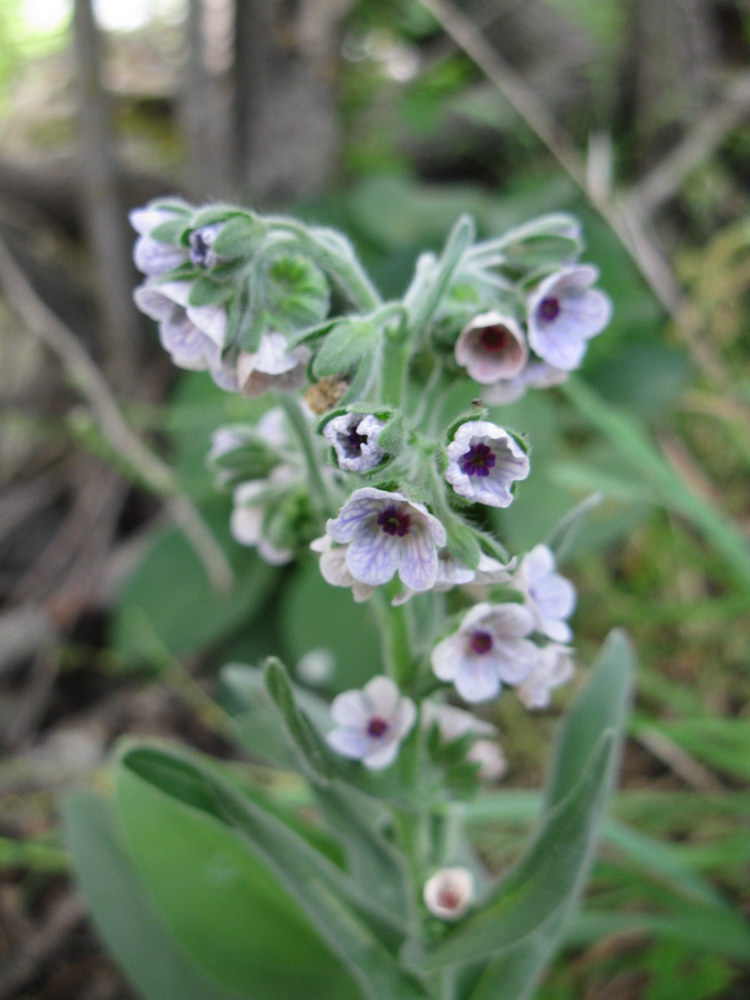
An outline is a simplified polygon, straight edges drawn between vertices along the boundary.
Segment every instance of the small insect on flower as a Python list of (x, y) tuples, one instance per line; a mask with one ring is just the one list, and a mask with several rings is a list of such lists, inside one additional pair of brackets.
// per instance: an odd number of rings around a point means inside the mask
[(401, 696), (398, 687), (391, 679), (383, 675), (378, 675), (368, 682), (363, 689), (346, 691), (335, 698), (331, 706), (331, 715), (337, 726), (326, 737), (330, 746), (343, 756), (361, 761), (369, 770), (380, 770), (389, 766), (396, 758), (400, 745), (412, 728), (416, 719), (416, 707), (411, 699)]
[(526, 607), (533, 616), (535, 629), (557, 642), (569, 642), (572, 637), (572, 631), (566, 619), (572, 614), (576, 603), (576, 592), (572, 583), (557, 572), (554, 554), (546, 545), (540, 544), (523, 557), (513, 577), (513, 586), (524, 594)]
[(523, 369), (528, 356), (528, 350), (522, 330), (515, 319), (496, 311), (491, 311), (477, 316), (461, 331), (455, 346), (455, 357), (458, 364), (466, 368), (470, 376), (479, 383), (489, 385), (501, 379), (511, 379)]
[(567, 268), (544, 279), (528, 300), (528, 327), (529, 343), (533, 351), (551, 366), (564, 371), (571, 371), (579, 367), (586, 351), (588, 340), (603, 330), (609, 322), (612, 312), (610, 299), (602, 291), (589, 287), (598, 279), (598, 271), (591, 265)]
[(538, 647), (526, 638), (534, 628), (532, 614), (521, 605), (512, 603), (498, 604), (481, 603), (473, 607), (464, 617), (458, 631), (445, 638), (433, 649), (431, 659), (433, 672), (441, 680), (453, 683), (457, 691), (466, 702), (475, 703), (493, 698), (500, 692), (502, 683), (515, 685), (523, 682), (533, 669), (538, 653)]
[(387, 583), (397, 572), (404, 585), (415, 591), (427, 591), (435, 584), (438, 568), (438, 550), (446, 544), (446, 533), (442, 524), (421, 504), (410, 501), (400, 493), (367, 487), (355, 491), (335, 519), (327, 521), (327, 532), (334, 541), (347, 545), (346, 564), (354, 579), (375, 586)]
[(528, 477), (530, 466), (528, 456), (508, 431), (488, 421), (468, 421), (459, 427), (447, 449), (449, 464), (445, 474), (445, 479), (459, 495), (476, 502), (495, 507), (508, 507), (513, 501), (512, 484)]
[(337, 416), (326, 423), (322, 432), (335, 451), (339, 467), (348, 471), (365, 472), (374, 468), (382, 462), (385, 454), (377, 442), (378, 436), (385, 426), (384, 422), (371, 414), (350, 413)]
[(425, 884), (423, 890), (423, 898), (426, 906), (430, 913), (443, 920), (453, 921), (463, 916), (473, 901), (474, 897), (473, 876), (468, 869), (461, 867), (439, 869)]

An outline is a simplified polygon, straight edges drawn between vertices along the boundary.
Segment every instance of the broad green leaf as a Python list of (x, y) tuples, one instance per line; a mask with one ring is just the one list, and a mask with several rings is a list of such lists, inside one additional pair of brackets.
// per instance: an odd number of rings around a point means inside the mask
[(146, 781), (155, 780), (164, 791), (171, 789), (190, 805), (207, 811), (227, 824), (224, 833), (238, 835), (250, 853), (267, 866), (267, 877), (278, 879), (279, 892), (284, 896), (283, 888), (297, 901), (329, 946), (349, 968), (359, 982), (363, 992), (374, 1000), (385, 994), (398, 1000), (416, 1000), (425, 996), (418, 984), (403, 972), (392, 951), (401, 944), (403, 932), (396, 917), (384, 908), (380, 908), (348, 877), (280, 821), (244, 797), (215, 771), (194, 759), (162, 749), (135, 747), (123, 756), (118, 783), (118, 790), (128, 773)]
[(317, 378), (347, 373), (363, 357), (372, 353), (379, 336), (379, 330), (368, 321), (353, 320), (335, 325), (327, 335), (316, 355), (313, 365), (313, 372)]
[(474, 989), (469, 994), (466, 1000), (524, 1000), (531, 997), (537, 981), (557, 943), (566, 912), (558, 910), (546, 925), (499, 956), (487, 963)]
[(216, 305), (225, 302), (233, 296), (233, 287), (227, 283), (221, 282), (207, 276), (202, 276), (192, 283), (189, 295), (189, 304), (193, 306)]
[[(182, 654), (196, 650), (223, 636), (252, 618), (277, 578), (279, 571), (265, 564), (254, 552), (227, 541), (227, 549), (236, 577), (230, 593), (220, 593), (213, 589), (197, 556), (181, 532), (173, 528), (166, 528), (157, 533), (153, 544), (128, 580), (118, 601), (113, 624), (113, 642), (116, 650), (125, 660), (159, 662), (167, 654)], [(223, 502), (213, 523), (217, 533), (227, 537), (227, 506)]]
[[(196, 781), (188, 770), (168, 766), (172, 763), (155, 752), (135, 749), (125, 752), (115, 769), (116, 801), (127, 844), (137, 868), (172, 932), (196, 963), (226, 987), (251, 1000), (275, 1000), (288, 995), (332, 996), (345, 1000), (361, 996), (345, 967), (330, 951), (294, 899), (247, 841), (218, 818), (211, 791)], [(155, 772), (143, 778), (134, 766), (138, 755), (153, 768), (161, 767), (158, 786)]]
[(65, 834), (79, 885), (97, 929), (134, 987), (145, 1000), (183, 1000), (187, 997), (198, 996), (203, 1000), (249, 1000), (256, 995), (248, 990), (234, 992), (207, 976), (175, 938), (143, 886), (123, 845), (108, 803), (97, 795), (78, 793), (68, 797), (63, 806)]

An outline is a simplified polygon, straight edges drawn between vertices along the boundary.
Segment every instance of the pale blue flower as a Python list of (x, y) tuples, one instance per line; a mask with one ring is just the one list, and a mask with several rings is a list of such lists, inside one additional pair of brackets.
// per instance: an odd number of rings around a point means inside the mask
[(512, 603), (500, 604), (481, 603), (472, 608), (462, 620), (459, 630), (441, 641), (433, 650), (431, 658), (433, 672), (440, 680), (451, 682), (464, 700), (471, 703), (485, 701), (498, 695), (503, 684), (521, 684), (531, 672), (536, 662), (538, 647), (525, 637), (532, 632), (534, 623), (531, 613), (521, 605)]
[(573, 651), (570, 647), (555, 643), (551, 643), (539, 649), (539, 657), (531, 673), (522, 684), (517, 687), (516, 694), (527, 709), (544, 708), (549, 705), (551, 691), (565, 683), (573, 676), (575, 665), (573, 657)]
[(163, 207), (147, 206), (133, 210), (129, 214), (130, 223), (139, 235), (134, 245), (133, 256), (136, 267), (148, 277), (157, 277), (188, 261), (188, 252), (184, 249), (151, 238), (152, 231), (163, 223), (173, 220), (179, 214)]
[(214, 370), (218, 372), (222, 366), (222, 354), (227, 322), (227, 314), (223, 307), (215, 305), (191, 306), (189, 300), (191, 283), (182, 281), (159, 283), (151, 280), (135, 289), (134, 298), (139, 309), (158, 322), (160, 342), (170, 354), (175, 365), (184, 369), (196, 371)]
[(482, 395), (485, 402), (490, 406), (501, 405), (507, 405), (523, 397), (528, 389), (541, 389), (550, 388), (561, 384), (569, 378), (568, 372), (555, 368), (543, 361), (535, 361), (529, 360), (524, 368), (518, 375), (511, 379), (499, 381), (487, 387)]
[(566, 620), (573, 612), (576, 602), (576, 592), (572, 583), (556, 571), (555, 556), (547, 545), (540, 544), (523, 557), (513, 577), (513, 586), (524, 594), (526, 607), (533, 616), (535, 629), (557, 642), (569, 642), (572, 636), (572, 631)]
[(444, 477), (458, 494), (472, 501), (495, 507), (508, 507), (513, 500), (512, 484), (527, 477), (530, 469), (528, 456), (511, 435), (507, 431), (488, 421), (469, 421), (460, 425), (447, 449), (449, 464)]
[(334, 541), (347, 545), (346, 564), (353, 577), (361, 582), (376, 586), (386, 583), (397, 573), (404, 584), (412, 590), (423, 591), (431, 589), (436, 580), (438, 568), (438, 550), (446, 544), (446, 533), (442, 524), (421, 504), (410, 501), (400, 493), (367, 487), (355, 491), (335, 519), (327, 521), (327, 532)]
[(380, 770), (386, 768), (395, 760), (401, 743), (413, 727), (417, 714), (415, 704), (411, 699), (401, 696), (398, 687), (390, 678), (380, 675), (371, 679), (363, 689), (346, 691), (335, 698), (331, 706), (331, 715), (337, 726), (327, 734), (326, 740), (334, 750), (347, 758), (360, 760), (370, 770)]
[(347, 413), (333, 418), (326, 423), (322, 432), (335, 451), (339, 467), (348, 471), (363, 472), (373, 469), (383, 461), (385, 454), (377, 442), (378, 436), (385, 426), (384, 422), (371, 414)]
[(567, 268), (544, 279), (528, 300), (528, 338), (532, 350), (550, 365), (563, 371), (571, 371), (579, 367), (586, 350), (588, 340), (603, 330), (611, 318), (611, 302), (604, 292), (590, 287), (598, 278), (598, 271), (589, 265)]

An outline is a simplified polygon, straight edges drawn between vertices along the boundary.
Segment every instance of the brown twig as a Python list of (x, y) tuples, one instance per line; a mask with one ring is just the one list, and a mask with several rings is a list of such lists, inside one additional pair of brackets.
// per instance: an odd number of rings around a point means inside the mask
[(128, 426), (105, 379), (75, 335), (39, 297), (5, 245), (0, 240), (0, 283), (9, 304), (33, 334), (49, 347), (61, 361), (70, 380), (88, 404), (103, 436), (149, 488), (165, 497), (165, 504), (173, 520), (180, 526), (201, 560), (213, 586), (224, 591), (231, 587), (233, 575), (225, 555), (191, 501), (179, 491), (173, 472)]

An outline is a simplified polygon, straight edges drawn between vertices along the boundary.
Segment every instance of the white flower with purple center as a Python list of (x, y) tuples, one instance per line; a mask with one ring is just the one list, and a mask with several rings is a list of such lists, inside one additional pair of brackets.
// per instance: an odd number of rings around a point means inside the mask
[(508, 507), (513, 500), (512, 484), (528, 477), (530, 467), (528, 456), (512, 436), (507, 431), (488, 421), (469, 421), (459, 427), (447, 449), (449, 464), (444, 477), (458, 494), (472, 501), (495, 507)]
[(335, 546), (330, 537), (326, 534), (310, 543), (310, 548), (320, 555), (319, 567), (323, 578), (330, 584), (338, 587), (351, 588), (354, 601), (359, 604), (369, 599), (374, 590), (373, 586), (359, 581), (350, 573), (346, 560), (348, 546)]
[(417, 714), (415, 704), (411, 699), (401, 696), (398, 687), (389, 677), (379, 675), (368, 682), (363, 689), (346, 691), (335, 698), (331, 706), (331, 715), (337, 726), (327, 734), (326, 740), (334, 750), (347, 758), (360, 760), (369, 770), (381, 770), (392, 764), (396, 757), (401, 743), (413, 727)]
[(501, 380), (488, 387), (483, 394), (484, 401), (490, 405), (507, 405), (523, 397), (528, 389), (541, 389), (550, 388), (561, 384), (569, 378), (568, 372), (555, 368), (543, 361), (529, 361), (526, 366), (517, 376), (509, 380)]
[(573, 676), (575, 668), (572, 648), (556, 643), (551, 643), (539, 649), (539, 658), (531, 673), (522, 684), (517, 687), (516, 694), (527, 709), (546, 708), (550, 702), (551, 691), (567, 682)]
[(240, 352), (237, 364), (237, 373), (240, 389), (243, 395), (253, 398), (261, 395), (270, 390), (293, 392), (300, 388), (305, 380), (305, 365), (311, 353), (307, 347), (301, 346), (289, 351), (286, 339), (280, 332), (270, 332), (262, 336), (256, 352)]
[(134, 210), (129, 213), (130, 223), (139, 235), (133, 247), (133, 259), (137, 268), (148, 277), (160, 276), (184, 263), (188, 260), (188, 252), (184, 249), (155, 239), (150, 235), (158, 226), (175, 218), (180, 214), (170, 210), (166, 207), (148, 206)]
[(588, 340), (602, 331), (608, 325), (611, 315), (611, 302), (604, 292), (590, 287), (598, 279), (598, 271), (589, 265), (567, 268), (544, 279), (528, 300), (528, 330), (529, 344), (536, 354), (554, 368), (568, 372), (578, 368), (586, 351)]
[(472, 873), (468, 869), (461, 867), (441, 869), (428, 879), (423, 888), (423, 898), (428, 911), (433, 915), (443, 920), (453, 921), (463, 916), (474, 899), (474, 886)]
[(139, 310), (158, 322), (160, 342), (171, 356), (173, 363), (181, 368), (196, 371), (209, 370), (219, 372), (222, 367), (222, 354), (227, 322), (227, 314), (223, 307), (215, 305), (191, 306), (189, 300), (191, 285), (188, 281), (158, 283), (150, 281), (135, 289), (134, 298)]
[(430, 590), (436, 581), (438, 566), (438, 550), (447, 544), (445, 528), (422, 504), (409, 501), (403, 494), (367, 487), (354, 492), (335, 519), (327, 521), (327, 532), (334, 541), (347, 545), (346, 564), (353, 577), (360, 582), (376, 586), (386, 583), (397, 573), (402, 582), (413, 591)]
[(572, 631), (566, 620), (573, 612), (576, 602), (576, 592), (572, 583), (557, 572), (554, 554), (546, 545), (540, 544), (523, 557), (513, 577), (513, 585), (525, 596), (525, 606), (533, 616), (535, 629), (557, 642), (567, 643), (572, 637)]
[(386, 424), (371, 414), (350, 413), (337, 416), (326, 423), (322, 432), (335, 451), (339, 467), (348, 471), (363, 472), (373, 469), (383, 461), (385, 454), (377, 442), (378, 436)]
[(479, 383), (489, 385), (501, 379), (511, 379), (523, 369), (528, 356), (528, 350), (522, 330), (515, 319), (495, 310), (477, 316), (461, 331), (455, 346), (455, 357), (458, 364), (466, 368), (470, 376)]
[(488, 700), (499, 694), (503, 683), (514, 685), (522, 683), (533, 669), (538, 653), (538, 647), (525, 637), (532, 632), (534, 623), (531, 613), (522, 605), (510, 603), (497, 605), (482, 603), (472, 608), (462, 620), (459, 630), (441, 641), (433, 650), (431, 658), (433, 672), (441, 680), (453, 683), (458, 692), (465, 701), (472, 703)]

